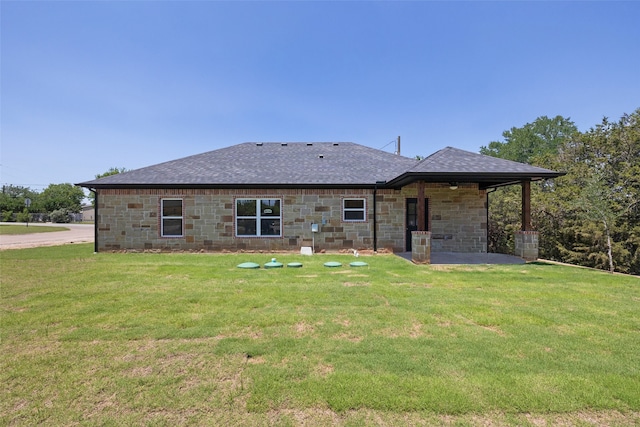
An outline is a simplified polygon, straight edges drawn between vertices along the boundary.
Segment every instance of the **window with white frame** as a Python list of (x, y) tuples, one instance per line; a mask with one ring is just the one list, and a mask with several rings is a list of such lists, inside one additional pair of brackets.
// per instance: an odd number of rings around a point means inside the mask
[(357, 199), (343, 199), (343, 221), (365, 221), (366, 217), (365, 215), (366, 209), (366, 200), (363, 198), (359, 198)]
[(161, 199), (161, 237), (179, 237), (183, 236), (183, 199)]
[(253, 237), (257, 236), (270, 237), (281, 237), (281, 199), (236, 199), (236, 237)]

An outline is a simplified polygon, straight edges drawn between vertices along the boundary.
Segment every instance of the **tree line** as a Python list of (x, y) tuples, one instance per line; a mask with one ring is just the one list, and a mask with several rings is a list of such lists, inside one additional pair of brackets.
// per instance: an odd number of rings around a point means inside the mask
[(85, 197), (83, 190), (69, 183), (52, 184), (40, 192), (27, 187), (14, 185), (3, 185), (0, 195), (0, 210), (3, 221), (15, 221), (24, 222), (31, 221), (34, 214), (38, 214), (40, 220), (56, 222), (70, 222), (70, 213), (80, 213), (82, 208), (82, 202)]
[[(480, 148), (481, 153), (567, 173), (563, 176), (552, 180), (531, 183), (531, 217), (533, 228), (540, 232), (539, 254), (541, 258), (607, 270), (640, 275), (640, 108), (629, 114), (625, 114), (615, 122), (606, 118), (586, 132), (580, 132), (570, 119), (559, 116), (552, 118), (543, 116), (519, 128), (513, 128), (502, 133), (503, 141), (494, 141)], [(489, 248), (490, 252), (513, 253), (513, 234), (520, 226), (520, 189), (517, 185), (498, 189), (489, 196)]]
[[(3, 185), (0, 195), (0, 211), (2, 221), (13, 221), (24, 222), (31, 221), (36, 214), (39, 221), (70, 222), (70, 214), (81, 212), (83, 199), (88, 198), (91, 205), (95, 205), (95, 196), (92, 192), (87, 196), (82, 189), (69, 183), (62, 184), (51, 184), (41, 192), (32, 189), (28, 187), (15, 185)], [(95, 175), (96, 179), (128, 171), (123, 167), (113, 167), (103, 173)]]

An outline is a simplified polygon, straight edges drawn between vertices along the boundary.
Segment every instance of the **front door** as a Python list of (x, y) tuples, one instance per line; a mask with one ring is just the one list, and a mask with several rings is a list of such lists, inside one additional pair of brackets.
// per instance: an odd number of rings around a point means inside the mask
[[(418, 231), (418, 213), (417, 198), (406, 198), (406, 251), (410, 252), (412, 249), (412, 231)], [(425, 207), (424, 230), (428, 230), (428, 199), (425, 199)]]

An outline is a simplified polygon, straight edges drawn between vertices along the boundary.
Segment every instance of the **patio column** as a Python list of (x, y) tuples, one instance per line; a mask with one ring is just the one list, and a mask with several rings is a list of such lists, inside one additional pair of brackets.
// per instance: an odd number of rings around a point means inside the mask
[(411, 235), (412, 241), (412, 262), (418, 264), (431, 264), (431, 232), (427, 231), (412, 231)]
[(525, 180), (521, 182), (522, 190), (522, 231), (531, 231), (531, 209), (530, 204), (531, 194), (530, 185), (530, 181)]
[(532, 230), (531, 221), (531, 200), (530, 181), (526, 180), (521, 182), (522, 188), (522, 225), (521, 230), (515, 232), (514, 241), (514, 249), (515, 255), (529, 261), (533, 261), (538, 259), (539, 251), (539, 233)]

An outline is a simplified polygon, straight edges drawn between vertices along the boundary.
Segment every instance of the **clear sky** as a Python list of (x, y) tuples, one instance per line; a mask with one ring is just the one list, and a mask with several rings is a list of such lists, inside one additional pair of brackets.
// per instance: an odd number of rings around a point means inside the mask
[(77, 1), (1, 1), (0, 6), (1, 39), (0, 182), (40, 189), (52, 183), (87, 181), (113, 167), (138, 168), (249, 141), (349, 141), (394, 152), (392, 141), (401, 136), (403, 156), (428, 155), (448, 145), (472, 151), (502, 138), (502, 131), (534, 121), (537, 117), (562, 115), (573, 120), (582, 132), (596, 125), (606, 116), (616, 120), (640, 107), (640, 2), (398, 2), (349, 2)]

